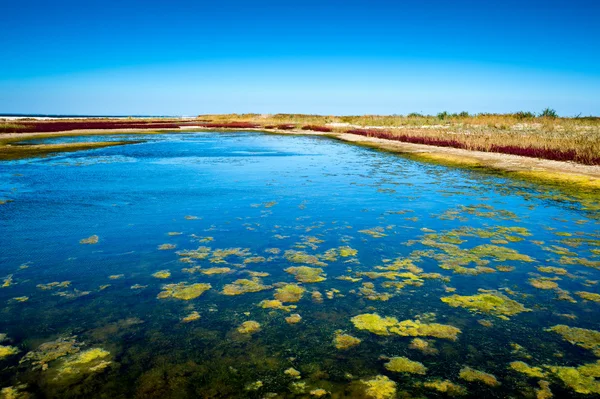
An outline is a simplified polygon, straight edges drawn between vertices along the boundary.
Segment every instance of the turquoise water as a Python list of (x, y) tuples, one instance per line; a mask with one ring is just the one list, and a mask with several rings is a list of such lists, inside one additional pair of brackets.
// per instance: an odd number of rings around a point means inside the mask
[[(6, 356), (0, 357), (0, 382), (24, 397), (190, 398), (195, 397), (382, 397), (431, 397), (448, 397), (427, 383), (443, 379), (462, 385), (462, 397), (535, 397), (541, 379), (557, 397), (591, 397), (599, 390), (594, 373), (578, 370), (581, 387), (565, 381), (563, 368), (595, 363), (600, 346), (597, 294), (600, 262), (599, 214), (567, 195), (535, 185), (480, 173), (431, 165), (321, 137), (279, 136), (255, 132), (131, 135), (142, 143), (0, 164), (0, 242), (1, 312), (0, 325)], [(416, 321), (438, 331), (449, 326), (460, 329), (454, 339), (410, 330), (409, 336), (361, 328), (354, 317), (366, 314)], [(510, 315), (450, 305), (448, 298), (479, 294), (523, 305), (522, 310)], [(259, 307), (285, 289), (285, 284), (296, 284), (304, 291), (298, 302), (281, 302), (294, 310)], [(164, 297), (164, 285), (183, 283), (206, 291), (193, 298)], [(392, 371), (387, 361), (396, 356), (423, 363), (425, 374)], [(593, 330), (584, 343), (563, 338), (553, 327), (559, 325)], [(465, 366), (494, 375), (499, 384), (471, 381), (459, 376)], [(263, 290), (229, 296), (227, 285), (244, 278)], [(334, 337), (348, 333), (362, 342), (345, 350), (335, 347)], [(516, 360), (540, 368), (540, 375), (530, 377), (509, 367)], [(123, 140), (123, 135), (51, 139), (46, 142)], [(367, 382), (386, 375), (394, 389), (369, 390)], [(258, 331), (244, 334), (237, 329), (248, 320), (261, 324)], [(302, 316), (298, 324), (285, 321), (292, 313)], [(305, 265), (308, 278), (292, 274)]]

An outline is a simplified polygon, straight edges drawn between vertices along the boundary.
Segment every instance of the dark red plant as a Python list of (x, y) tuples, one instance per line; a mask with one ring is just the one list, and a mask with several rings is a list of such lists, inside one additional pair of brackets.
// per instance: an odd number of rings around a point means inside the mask
[(332, 128), (326, 127), (327, 126), (313, 125), (306, 125), (302, 127), (302, 130), (308, 130), (320, 132), (332, 132)]

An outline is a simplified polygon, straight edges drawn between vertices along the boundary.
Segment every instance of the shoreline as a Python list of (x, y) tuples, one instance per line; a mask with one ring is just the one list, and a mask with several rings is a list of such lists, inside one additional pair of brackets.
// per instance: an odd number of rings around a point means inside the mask
[(492, 152), (473, 151), (457, 148), (418, 144), (365, 136), (350, 133), (324, 132), (297, 129), (239, 128), (219, 128), (187, 125), (176, 129), (170, 128), (161, 129), (153, 128), (84, 129), (53, 132), (34, 132), (0, 133), (0, 149), (18, 141), (54, 137), (92, 135), (149, 134), (243, 131), (263, 132), (269, 134), (319, 136), (328, 137), (348, 143), (365, 146), (406, 156), (416, 160), (455, 167), (501, 172), (511, 176), (532, 179), (555, 184), (566, 184), (597, 192), (600, 199), (600, 165), (586, 165), (573, 162), (558, 161)]

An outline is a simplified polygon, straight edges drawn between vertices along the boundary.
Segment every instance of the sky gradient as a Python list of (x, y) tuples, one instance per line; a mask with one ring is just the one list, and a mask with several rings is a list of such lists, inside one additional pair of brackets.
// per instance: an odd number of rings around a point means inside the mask
[(600, 1), (505, 1), (499, 2), (473, 1), (254, 1), (181, 1), (169, 3), (154, 1), (122, 1), (117, 4), (103, 1), (24, 1), (4, 3), (0, 35), (0, 113), (92, 114), (101, 115), (194, 115), (208, 113), (244, 113), (391, 114), (453, 112), (490, 112), (539, 111), (549, 106), (562, 115), (600, 115), (600, 23)]

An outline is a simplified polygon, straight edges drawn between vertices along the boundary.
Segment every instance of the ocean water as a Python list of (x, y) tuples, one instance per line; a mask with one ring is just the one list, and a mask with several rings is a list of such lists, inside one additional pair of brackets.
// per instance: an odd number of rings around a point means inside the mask
[[(35, 398), (288, 398), (299, 397), (382, 398), (401, 397), (535, 398), (552, 391), (556, 398), (599, 396), (600, 317), (599, 312), (600, 222), (594, 197), (583, 204), (568, 194), (533, 184), (482, 173), (417, 162), (406, 158), (321, 137), (281, 136), (253, 132), (197, 133), (130, 136), (143, 143), (9, 162), (0, 162), (0, 334), (0, 380), (3, 393)], [(43, 140), (47, 142), (122, 140), (124, 136), (87, 136)]]

